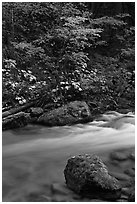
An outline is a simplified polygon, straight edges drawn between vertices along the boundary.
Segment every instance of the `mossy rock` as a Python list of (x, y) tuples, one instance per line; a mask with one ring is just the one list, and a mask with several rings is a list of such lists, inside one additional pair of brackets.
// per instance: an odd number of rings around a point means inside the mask
[(121, 195), (121, 187), (119, 181), (115, 178), (110, 175), (106, 166), (102, 161), (97, 155), (78, 155), (80, 156), (75, 156), (69, 159), (65, 168), (64, 173), (67, 186), (72, 190), (83, 197), (94, 198), (102, 198), (104, 199), (113, 201), (119, 199)]
[(71, 102), (63, 106), (50, 111), (45, 113), (38, 118), (37, 123), (48, 126), (57, 126), (70, 125), (78, 123), (84, 123), (92, 120), (90, 111), (88, 105), (83, 101), (73, 101), (75, 102)]

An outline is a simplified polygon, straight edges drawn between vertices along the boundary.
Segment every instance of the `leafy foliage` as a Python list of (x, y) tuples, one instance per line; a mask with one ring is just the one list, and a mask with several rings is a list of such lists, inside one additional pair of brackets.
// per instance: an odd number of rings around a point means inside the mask
[(90, 104), (95, 104), (97, 108), (114, 109), (123, 105), (123, 100), (126, 100), (126, 104), (130, 106), (134, 106), (134, 60), (135, 52), (134, 39), (135, 33), (134, 25), (128, 22), (132, 15), (123, 13), (112, 16), (102, 16), (97, 18), (93, 18), (89, 4), (82, 2), (78, 3), (72, 2), (34, 2), (24, 2), (20, 3), (14, 2), (5, 2), (3, 5), (3, 106), (10, 105), (14, 106), (19, 103), (25, 103), (38, 97), (40, 97), (39, 105), (44, 105), (49, 102), (62, 104), (68, 101), (79, 100), (85, 100)]

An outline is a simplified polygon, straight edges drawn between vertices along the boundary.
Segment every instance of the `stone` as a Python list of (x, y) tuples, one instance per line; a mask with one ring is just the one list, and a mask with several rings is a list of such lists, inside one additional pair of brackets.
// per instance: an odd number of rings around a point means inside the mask
[(43, 109), (39, 107), (34, 107), (36, 108), (33, 107), (31, 108), (30, 109), (30, 116), (32, 117), (36, 117), (37, 115), (37, 117), (43, 114), (44, 112), (44, 110)]
[(121, 187), (118, 180), (110, 175), (106, 166), (102, 161), (97, 155), (89, 155), (85, 154), (87, 155), (81, 155), (73, 157), (69, 159), (65, 168), (64, 173), (65, 178), (67, 186), (76, 193), (84, 197), (87, 197), (96, 199), (104, 198), (102, 199), (112, 200), (112, 201), (120, 198), (121, 194)]
[(12, 129), (23, 127), (27, 125), (30, 119), (30, 115), (29, 113), (19, 112), (19, 113), (11, 115), (3, 119), (2, 124), (2, 128), (3, 130)]
[(88, 105), (83, 101), (73, 101), (75, 102), (71, 102), (63, 106), (49, 111), (43, 114), (38, 118), (37, 123), (48, 126), (56, 126), (69, 125), (73, 124), (80, 123), (88, 122), (92, 120), (91, 118), (91, 114)]
[(130, 176), (131, 177), (135, 177), (135, 170), (134, 170), (131, 168), (127, 169), (123, 172), (126, 174)]
[(129, 154), (124, 152), (112, 152), (110, 155), (110, 156), (112, 160), (123, 161), (128, 159), (129, 158)]

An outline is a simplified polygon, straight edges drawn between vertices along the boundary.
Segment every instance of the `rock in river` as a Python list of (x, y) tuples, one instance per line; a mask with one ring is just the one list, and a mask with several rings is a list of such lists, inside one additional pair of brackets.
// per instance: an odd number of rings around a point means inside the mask
[(75, 156), (69, 159), (65, 169), (64, 172), (66, 183), (67, 185), (70, 189), (84, 197), (95, 198), (101, 198), (114, 201), (115, 200), (120, 198), (121, 194), (121, 187), (118, 180), (110, 175), (106, 166), (98, 156), (94, 155), (86, 155), (88, 154), (84, 155)]
[(38, 118), (37, 122), (43, 125), (51, 126), (55, 126), (68, 125), (82, 122), (87, 122), (91, 120), (91, 116), (89, 108), (85, 101), (75, 101), (73, 102), (71, 102), (63, 106), (47, 112), (42, 115)]

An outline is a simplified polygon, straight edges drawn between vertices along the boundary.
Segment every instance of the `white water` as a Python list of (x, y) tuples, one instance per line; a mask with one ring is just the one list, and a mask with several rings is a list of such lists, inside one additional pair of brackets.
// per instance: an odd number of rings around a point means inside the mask
[(24, 201), (26, 195), (34, 190), (42, 188), (42, 186), (47, 185), (53, 183), (64, 183), (63, 171), (65, 167), (67, 160), (70, 156), (86, 153), (95, 153), (101, 156), (102, 159), (106, 160), (106, 155), (111, 151), (115, 149), (119, 149), (133, 147), (135, 144), (135, 119), (133, 113), (125, 114), (120, 114), (116, 112), (110, 112), (105, 114), (97, 120), (93, 122), (84, 125), (80, 124), (72, 126), (58, 127), (48, 128), (41, 126), (34, 125), (12, 131), (7, 131), (3, 132), (3, 182), (4, 188), (3, 197), (3, 201), (14, 201), (18, 200)]

